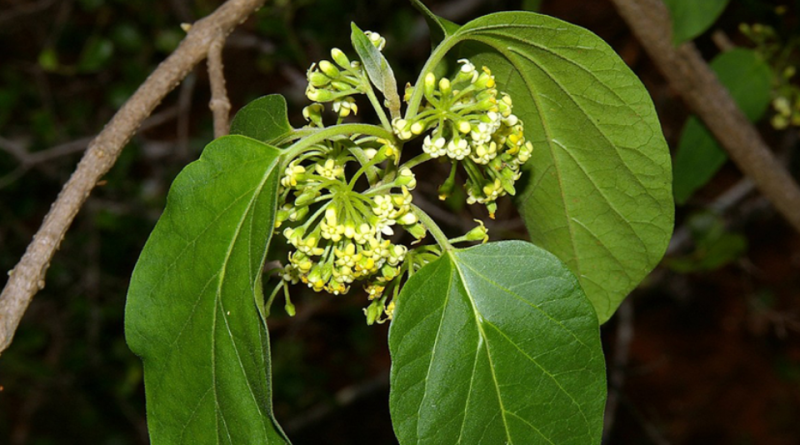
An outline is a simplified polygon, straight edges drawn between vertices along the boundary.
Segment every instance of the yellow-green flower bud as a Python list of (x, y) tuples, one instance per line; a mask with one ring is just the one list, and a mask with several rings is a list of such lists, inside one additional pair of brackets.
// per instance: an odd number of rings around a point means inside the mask
[(379, 33), (370, 31), (365, 31), (364, 33), (369, 39), (374, 46), (380, 51), (385, 47), (386, 41)]
[(311, 204), (320, 194), (317, 190), (313, 189), (306, 189), (296, 198), (295, 203), (296, 206), (306, 206)]
[(325, 89), (317, 89), (310, 84), (306, 90), (306, 96), (311, 100), (317, 102), (327, 102), (333, 99), (333, 95), (331, 92)]
[(350, 61), (346, 55), (338, 48), (333, 48), (331, 51), (331, 57), (341, 68), (346, 69), (350, 68)]
[(416, 187), (417, 183), (415, 176), (411, 170), (407, 168), (404, 168), (400, 170), (396, 183), (401, 186), (406, 186), (407, 189), (412, 190)]
[(478, 222), (480, 225), (472, 229), (465, 235), (465, 239), (472, 241), (480, 241), (485, 244), (489, 239), (488, 234), (488, 230), (484, 224), (481, 220), (475, 219), (474, 221)]
[(449, 79), (445, 78), (441, 78), (439, 82), (439, 88), (443, 96), (448, 96), (452, 93), (451, 86)]
[(457, 163), (452, 163), (451, 171), (446, 181), (439, 187), (438, 192), (438, 196), (440, 200), (445, 200), (451, 195), (455, 185), (455, 176)]
[(330, 62), (326, 60), (319, 61), (319, 69), (327, 76), (332, 79), (338, 78), (341, 72)]
[(331, 80), (324, 74), (318, 71), (313, 71), (308, 74), (308, 78), (309, 84), (316, 88), (323, 87), (329, 84)]
[(426, 74), (424, 81), (424, 94), (429, 97), (432, 97), (434, 90), (436, 86), (436, 79), (435, 75), (431, 72)]
[(367, 308), (363, 309), (367, 319), (367, 324), (370, 325), (374, 324), (376, 322), (383, 311), (383, 305), (380, 300), (374, 300)]
[(423, 239), (426, 235), (427, 231), (423, 225), (419, 223), (413, 225), (404, 227), (406, 228), (404, 229), (418, 240)]

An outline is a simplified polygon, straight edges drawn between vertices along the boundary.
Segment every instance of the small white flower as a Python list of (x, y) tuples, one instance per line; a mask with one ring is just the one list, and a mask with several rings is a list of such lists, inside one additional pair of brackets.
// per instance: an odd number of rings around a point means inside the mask
[(439, 137), (434, 140), (432, 140), (430, 135), (425, 137), (423, 144), (423, 151), (431, 156), (433, 158), (437, 158), (447, 153), (445, 147), (447, 141), (443, 137)]
[(455, 139), (450, 141), (447, 145), (447, 154), (450, 158), (458, 160), (463, 160), (466, 156), (470, 154), (470, 148), (468, 142), (464, 139)]

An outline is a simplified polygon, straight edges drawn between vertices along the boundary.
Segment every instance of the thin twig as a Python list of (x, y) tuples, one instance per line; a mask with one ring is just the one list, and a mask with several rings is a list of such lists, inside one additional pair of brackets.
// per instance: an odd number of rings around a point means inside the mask
[(670, 16), (661, 0), (611, 0), (674, 90), (679, 93), (692, 110), (701, 118), (743, 173), (751, 179), (759, 190), (794, 227), (800, 233), (800, 188), (780, 162), (774, 156), (753, 125), (749, 122), (691, 42), (685, 43), (676, 48), (672, 45)]
[[(0, 177), (0, 190), (17, 180), (32, 168), (39, 164), (51, 161), (57, 158), (84, 151), (92, 141), (94, 137), (84, 137), (58, 145), (42, 151), (30, 152), (20, 143), (0, 137), (0, 149), (11, 154), (16, 158), (20, 165), (8, 174)], [(141, 132), (156, 127), (177, 117), (178, 107), (170, 107), (158, 113), (154, 114), (144, 121), (137, 131)]]
[(34, 294), (44, 287), (45, 275), (51, 260), (72, 221), (91, 191), (102, 177), (113, 165), (127, 142), (168, 92), (174, 89), (193, 67), (207, 56), (211, 44), (221, 35), (225, 36), (261, 6), (265, 0), (229, 0), (209, 16), (194, 24), (178, 48), (153, 72), (92, 142), (75, 171), (63, 188), (23, 257), (13, 270), (9, 272), (9, 279), (0, 296), (0, 353), (10, 345), (15, 331)]
[(225, 35), (221, 34), (214, 39), (209, 49), (208, 58), (208, 70), (211, 89), (211, 100), (209, 106), (213, 114), (214, 130), (214, 136), (217, 138), (229, 134), (229, 116), (231, 105), (228, 98), (225, 84), (224, 69), (222, 58), (222, 52), (225, 40)]

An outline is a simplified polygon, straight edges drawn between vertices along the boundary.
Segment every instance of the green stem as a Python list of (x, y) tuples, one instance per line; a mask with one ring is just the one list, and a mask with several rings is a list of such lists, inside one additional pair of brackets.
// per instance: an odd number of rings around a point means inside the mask
[(373, 89), (368, 79), (363, 79), (366, 84), (366, 94), (369, 99), (379, 118), (383, 126), (387, 131), (392, 132), (392, 127), (390, 122), (387, 117), (381, 104), (379, 100), (375, 94)]
[(422, 100), (424, 92), (424, 79), (427, 73), (433, 70), (439, 62), (443, 59), (446, 54), (459, 40), (451, 37), (444, 40), (434, 49), (431, 55), (426, 62), (420, 73), (416, 83), (406, 111), (405, 118), (407, 120), (413, 119), (416, 115)]
[(310, 147), (319, 142), (333, 138), (337, 136), (343, 136), (355, 134), (363, 134), (376, 136), (390, 140), (394, 140), (393, 134), (382, 127), (366, 124), (342, 124), (324, 128), (309, 134), (287, 148), (284, 153), (282, 169), (284, 169), (290, 160), (295, 158)]
[(271, 306), (278, 293), (284, 286), (284, 281), (281, 276), (277, 285), (271, 293), (265, 304), (264, 309), (264, 314), (265, 312), (264, 318), (268, 317), (271, 311)]
[(402, 170), (404, 168), (412, 169), (418, 165), (428, 161), (428, 160), (432, 159), (430, 155), (426, 153), (423, 153), (409, 160), (405, 163), (400, 166), (398, 170)]
[(429, 215), (417, 206), (412, 203), (410, 206), (413, 213), (417, 216), (419, 220), (433, 236), (437, 243), (443, 250), (448, 251), (454, 250), (453, 246), (449, 242), (446, 235), (442, 231)]

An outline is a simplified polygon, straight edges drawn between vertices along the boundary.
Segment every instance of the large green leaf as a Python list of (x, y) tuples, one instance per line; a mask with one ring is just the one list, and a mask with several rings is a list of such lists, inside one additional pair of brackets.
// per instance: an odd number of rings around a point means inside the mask
[(673, 38), (673, 43), (677, 45), (689, 40), (691, 40), (703, 33), (715, 22), (727, 6), (730, 0), (664, 0), (672, 18)]
[[(728, 90), (732, 97), (749, 120), (756, 121), (761, 118), (769, 106), (771, 95), (772, 72), (768, 64), (753, 50), (739, 48), (720, 54), (709, 64), (715, 72), (719, 80)], [(674, 162), (674, 180), (673, 184), (675, 200), (681, 204), (686, 202), (697, 189), (707, 183), (727, 160), (727, 156), (714, 137), (697, 117), (691, 116), (687, 122), (682, 133), (677, 149)]]
[(286, 99), (280, 94), (271, 94), (257, 99), (251, 102), (238, 111), (231, 123), (230, 133), (247, 136), (269, 144), (273, 144), (290, 134), (293, 130), (288, 120)]
[(411, 444), (531, 444), (587, 445), (600, 443), (606, 390), (604, 361), (596, 316), (573, 274), (553, 255), (529, 243), (518, 240), (481, 245), (448, 253), (423, 268), (407, 282), (398, 298), (389, 336), (389, 345), (392, 356), (390, 407), (395, 431), (402, 445)]
[(282, 444), (287, 442), (272, 414), (268, 333), (262, 315), (261, 273), (274, 222), (278, 180), (278, 152), (276, 148), (242, 136), (229, 136), (214, 141), (207, 146), (201, 158), (185, 168), (174, 182), (169, 194), (167, 207), (146, 244), (134, 271), (128, 295), (125, 320), (126, 339), (132, 351), (142, 358), (144, 365), (148, 424), (152, 444)]
[(641, 82), (607, 44), (589, 31), (553, 18), (533, 13), (515, 12), (488, 15), (467, 23), (442, 46), (468, 41), (481, 43), (470, 47), (471, 57), (477, 64), (491, 67), (499, 87), (513, 98), (514, 111), (524, 122), (526, 136), (535, 146), (532, 158), (526, 165), (527, 185), (517, 196), (517, 203), (533, 242), (558, 256), (575, 273), (603, 323), (610, 317), (624, 298), (661, 259), (671, 236), (674, 212), (671, 189), (671, 170), (669, 153), (651, 99)]

